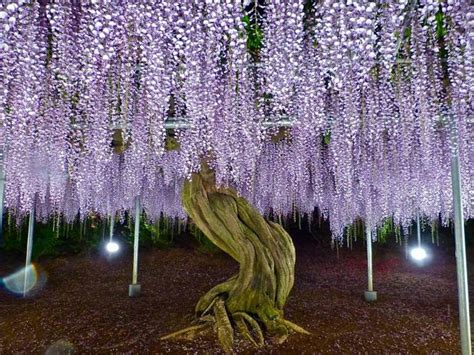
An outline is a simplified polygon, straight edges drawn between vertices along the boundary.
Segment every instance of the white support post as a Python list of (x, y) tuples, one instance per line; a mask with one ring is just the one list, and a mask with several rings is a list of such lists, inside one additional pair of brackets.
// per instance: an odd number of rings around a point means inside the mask
[(2, 148), (0, 146), (0, 245), (2, 244), (3, 240), (3, 224), (4, 204), (4, 197), (5, 183), (4, 162), (4, 152)]
[(141, 286), (138, 282), (138, 260), (139, 238), (140, 214), (141, 214), (140, 199), (138, 195), (135, 200), (135, 218), (134, 239), (133, 262), (132, 284), (129, 285), (129, 296), (132, 297), (139, 295), (141, 291)]
[(420, 221), (419, 212), (417, 211), (416, 219), (417, 227), (417, 236), (418, 248), (421, 248), (421, 230)]
[(115, 220), (115, 216), (112, 214), (110, 217), (110, 226), (109, 237), (109, 241), (112, 242), (113, 238), (114, 226)]
[(366, 227), (366, 232), (367, 254), (367, 259), (368, 281), (368, 290), (364, 292), (364, 299), (368, 302), (372, 302), (377, 300), (377, 294), (373, 289), (373, 279), (372, 256), (372, 237), (371, 233), (370, 228), (367, 224)]
[(24, 280), (23, 297), (27, 297), (26, 296), (29, 290), (28, 283), (29, 282), (28, 277), (30, 271), (32, 254), (33, 240), (34, 227), (35, 213), (35, 199), (33, 199), (33, 204), (30, 211), (28, 229), (26, 256), (24, 272)]
[(5, 183), (5, 179), (3, 167), (3, 162), (4, 161), (0, 162), (0, 245), (2, 244), (3, 238), (3, 224), (4, 204), (4, 197)]
[(466, 255), (464, 222), (462, 202), (461, 181), (459, 161), (459, 156), (457, 151), (452, 157), (451, 164), (452, 189), (454, 202), (454, 216), (455, 236), (456, 258), (457, 277), (459, 305), (459, 315), (461, 339), (461, 349), (463, 355), (472, 355), (472, 350), (470, 321), (469, 306), (468, 277)]

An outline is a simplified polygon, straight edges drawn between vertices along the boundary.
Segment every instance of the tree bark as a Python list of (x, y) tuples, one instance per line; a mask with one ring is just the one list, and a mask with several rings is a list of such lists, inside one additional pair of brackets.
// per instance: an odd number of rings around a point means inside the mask
[(197, 303), (195, 311), (199, 320), (214, 324), (220, 343), (225, 351), (231, 351), (234, 334), (234, 326), (244, 337), (257, 346), (263, 346), (263, 332), (280, 344), (286, 339), (290, 330), (307, 333), (305, 330), (283, 318), (283, 309), (294, 282), (295, 250), (291, 238), (279, 224), (266, 221), (257, 210), (230, 188), (216, 188), (214, 174), (204, 165), (201, 172), (193, 174), (191, 180), (185, 182), (182, 197), (183, 207), (197, 226), (212, 242), (240, 264), (239, 273), (208, 291)]

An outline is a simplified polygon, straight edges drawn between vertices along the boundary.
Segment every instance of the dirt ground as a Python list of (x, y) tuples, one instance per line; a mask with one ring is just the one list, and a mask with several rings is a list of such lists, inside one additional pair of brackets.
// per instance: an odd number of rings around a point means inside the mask
[[(48, 350), (73, 349), (78, 353), (215, 353), (221, 352), (214, 338), (201, 338), (191, 342), (160, 341), (159, 337), (190, 325), (194, 305), (202, 294), (237, 271), (237, 264), (224, 254), (206, 255), (182, 246), (166, 250), (145, 251), (141, 253), (139, 280), (142, 286), (142, 295), (134, 299), (129, 298), (127, 293), (131, 275), (131, 253), (128, 249), (112, 260), (98, 254), (91, 254), (44, 261), (37, 265), (46, 278), (41, 289), (31, 298), (23, 299), (0, 289), (0, 353), (44, 354)], [(323, 248), (308, 237), (296, 242), (297, 251), (296, 282), (285, 309), (286, 318), (311, 331), (311, 336), (293, 335), (282, 345), (268, 344), (257, 352), (274, 354), (345, 353), (459, 353), (457, 297), (454, 251), (432, 247), (432, 261), (423, 267), (415, 266), (405, 255), (402, 247), (383, 248), (375, 245), (374, 277), (379, 299), (376, 303), (368, 304), (361, 298), (366, 286), (366, 269), (365, 254), (361, 245), (357, 250), (340, 249), (338, 260), (335, 252), (328, 248)], [(19, 263), (4, 258), (0, 260), (0, 276), (5, 276), (15, 270)], [(251, 354), (257, 351), (238, 338), (235, 345), (235, 352)]]

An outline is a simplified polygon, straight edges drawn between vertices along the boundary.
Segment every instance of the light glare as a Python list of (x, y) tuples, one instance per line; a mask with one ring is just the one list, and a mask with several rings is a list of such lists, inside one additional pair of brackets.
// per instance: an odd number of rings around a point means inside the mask
[(119, 246), (118, 243), (112, 241), (106, 244), (106, 250), (110, 253), (115, 253), (119, 250)]
[(18, 294), (27, 293), (33, 289), (36, 284), (38, 280), (38, 273), (34, 264), (31, 264), (2, 279), (3, 283), (7, 290), (13, 293)]
[(427, 256), (426, 250), (420, 247), (416, 247), (411, 250), (410, 254), (413, 259), (419, 261), (424, 260)]

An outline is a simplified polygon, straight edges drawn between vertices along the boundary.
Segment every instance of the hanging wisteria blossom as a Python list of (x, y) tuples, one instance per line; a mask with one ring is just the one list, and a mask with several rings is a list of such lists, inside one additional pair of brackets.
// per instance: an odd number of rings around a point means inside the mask
[[(360, 217), (374, 228), (389, 217), (406, 227), (417, 212), (430, 219), (442, 218), (445, 224), (452, 217), (453, 205), (450, 184), (450, 161), (452, 153), (460, 155), (465, 219), (474, 217), (473, 33), (474, 11), (469, 1), (371, 1), (367, 0), (323, 1), (282, 0), (249, 2), (231, 1), (76, 1), (3, 1), (0, 7), (0, 142), (6, 179), (6, 207), (21, 218), (36, 204), (38, 219), (61, 214), (68, 220), (94, 213), (106, 217), (132, 209), (138, 196), (149, 218), (171, 217), (186, 218), (180, 203), (183, 183), (205, 163), (214, 170), (217, 186), (232, 186), (261, 212), (272, 216), (312, 213), (316, 207), (329, 219), (334, 237), (341, 237), (345, 227)], [(280, 124), (292, 127), (277, 132)]]

